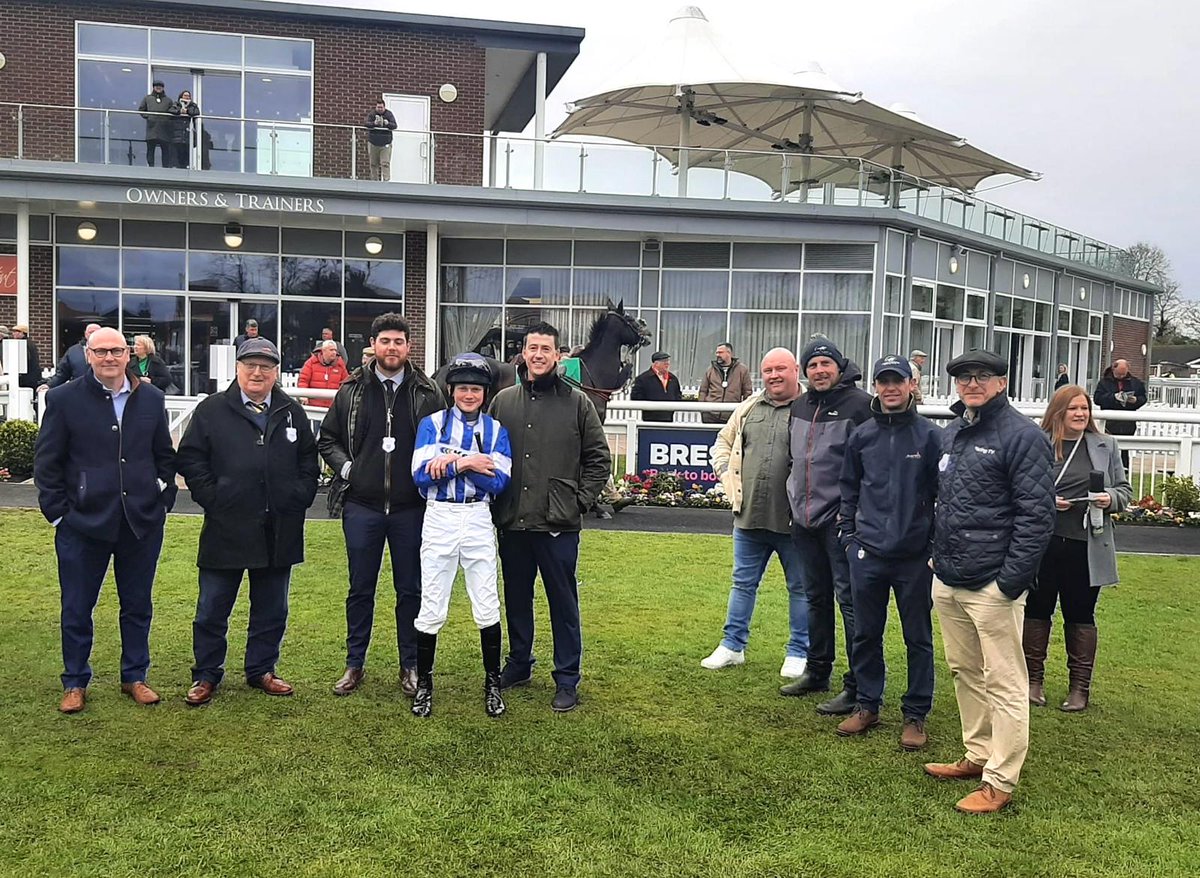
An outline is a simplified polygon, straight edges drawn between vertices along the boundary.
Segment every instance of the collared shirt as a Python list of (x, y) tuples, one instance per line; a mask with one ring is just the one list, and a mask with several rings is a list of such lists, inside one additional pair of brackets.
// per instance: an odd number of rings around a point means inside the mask
[(406, 376), (406, 369), (402, 368), (395, 376), (388, 376), (381, 372), (376, 365), (375, 373), (379, 381), (384, 384), (390, 381), (394, 383), (397, 391), (402, 384)]
[(123, 383), (121, 389), (114, 393), (97, 378), (93, 371), (92, 378), (99, 384), (110, 394), (113, 403), (114, 411), (118, 424), (122, 423), (123, 413), (132, 391), (131, 385), (127, 375), (123, 377)]
[(735, 525), (742, 529), (763, 529), (782, 534), (791, 533), (791, 511), (786, 488), (790, 464), (790, 438), (789, 433), (792, 400), (777, 404), (765, 396), (747, 413), (742, 426), (742, 450), (743, 500), (740, 512), (735, 518)]
[[(254, 401), (243, 392), (239, 386), (239, 390), (244, 407), (249, 403)], [(265, 411), (270, 409), (272, 395), (270, 391), (262, 402), (266, 407)]]

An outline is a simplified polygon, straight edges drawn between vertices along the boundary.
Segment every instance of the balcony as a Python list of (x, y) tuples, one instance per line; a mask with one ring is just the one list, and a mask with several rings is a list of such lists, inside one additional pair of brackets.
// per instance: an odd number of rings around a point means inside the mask
[[(568, 138), (538, 141), (525, 137), (399, 130), (394, 135), (391, 159), (391, 182), (477, 186), (517, 190), (645, 197), (680, 197), (726, 203), (775, 202), (784, 210), (791, 205), (890, 208), (948, 227), (1131, 278), (1124, 250), (1080, 233), (867, 160), (788, 152), (654, 148), (617, 142)], [(270, 176), (359, 180), (371, 179), (367, 129), (358, 126), (201, 115), (186, 148), (189, 168)], [(146, 167), (145, 119), (134, 110), (0, 102), (0, 158)], [(684, 178), (663, 153), (686, 153)]]

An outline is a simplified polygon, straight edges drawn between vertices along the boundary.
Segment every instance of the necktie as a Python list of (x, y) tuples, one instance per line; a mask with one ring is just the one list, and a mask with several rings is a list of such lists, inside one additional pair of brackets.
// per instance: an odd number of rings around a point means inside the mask
[(267, 405), (265, 401), (260, 403), (255, 402), (251, 400), (247, 400), (245, 404), (254, 412), (258, 414), (266, 413)]
[(388, 379), (383, 382), (388, 406), (389, 410), (393, 407), (396, 394), (396, 385), (393, 379)]

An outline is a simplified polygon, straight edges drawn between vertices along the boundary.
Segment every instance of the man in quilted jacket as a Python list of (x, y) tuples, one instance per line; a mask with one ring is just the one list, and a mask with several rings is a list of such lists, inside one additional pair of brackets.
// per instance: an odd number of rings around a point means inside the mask
[(1028, 750), (1029, 723), (1028, 678), (1022, 646), (1025, 601), (1053, 532), (1055, 513), (1051, 447), (1044, 431), (1010, 405), (1006, 393), (1006, 360), (990, 352), (972, 349), (947, 364), (961, 400), (952, 407), (958, 416), (943, 433), (933, 551), (933, 597), (942, 628), (946, 660), (953, 675), (966, 755), (954, 763), (925, 765), (926, 773), (938, 779), (979, 781), (979, 787), (956, 804), (965, 813), (994, 813), (1009, 804)]

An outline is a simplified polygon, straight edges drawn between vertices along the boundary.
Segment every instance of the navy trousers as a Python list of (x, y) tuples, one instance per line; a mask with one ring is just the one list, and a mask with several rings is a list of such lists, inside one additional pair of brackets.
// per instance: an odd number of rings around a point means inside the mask
[(64, 521), (56, 527), (55, 540), (61, 595), (61, 631), (64, 671), (61, 677), (63, 688), (87, 687), (91, 679), (90, 655), (94, 637), (93, 614), (110, 561), (113, 566), (120, 606), (119, 624), (122, 644), (121, 683), (130, 683), (145, 680), (150, 661), (149, 640), (152, 615), (152, 588), (163, 539), (163, 525), (158, 526), (139, 541), (124, 521), (119, 538), (113, 543), (93, 539), (73, 529)]
[(832, 672), (836, 651), (836, 624), (834, 616), (834, 599), (841, 609), (846, 653), (849, 666), (843, 677), (843, 687), (853, 693), (857, 687), (853, 666), (854, 608), (851, 592), (850, 575), (845, 551), (838, 541), (836, 526), (833, 522), (823, 527), (810, 530), (793, 524), (792, 536), (800, 555), (805, 592), (808, 604), (809, 640), (807, 670), (815, 676), (827, 678)]
[(247, 681), (275, 671), (287, 623), (291, 566), (240, 570), (199, 568), (199, 594), (193, 629), (194, 665), (192, 671), (192, 681), (207, 681), (218, 685), (223, 678), (227, 649), (227, 635), (229, 619), (245, 573), (249, 576), (250, 608), (244, 666)]
[(393, 582), (396, 595), (395, 613), (400, 664), (405, 669), (416, 669), (416, 634), (414, 623), (421, 604), (420, 546), (425, 508), (424, 504), (396, 509), (387, 514), (351, 501), (345, 504), (342, 517), (349, 569), (349, 591), (346, 601), (347, 636), (347, 667), (363, 668), (372, 632), (376, 593), (385, 542), (390, 550)]
[(853, 596), (855, 629), (852, 658), (858, 689), (858, 704), (866, 710), (877, 713), (882, 704), (886, 673), (883, 644), (890, 594), (894, 591), (907, 654), (908, 687), (901, 701), (903, 716), (923, 720), (931, 710), (934, 686), (934, 660), (932, 622), (932, 571), (928, 564), (929, 557), (926, 553), (907, 559), (887, 559), (875, 556), (855, 543), (850, 543), (848, 554)]
[(526, 677), (533, 667), (534, 621), (533, 603), (535, 578), (540, 571), (548, 602), (553, 639), (554, 679), (559, 686), (579, 686), (582, 640), (576, 572), (580, 534), (576, 532), (564, 532), (556, 536), (543, 532), (509, 530), (499, 532), (499, 552), (503, 577), (505, 610), (508, 633), (509, 651), (505, 665), (513, 667), (512, 676)]

